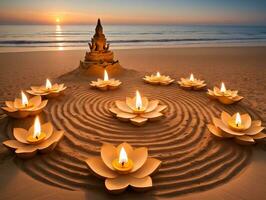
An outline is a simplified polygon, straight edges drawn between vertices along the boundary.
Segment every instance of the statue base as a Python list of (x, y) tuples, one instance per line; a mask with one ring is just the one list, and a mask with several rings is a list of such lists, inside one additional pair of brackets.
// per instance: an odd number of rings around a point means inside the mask
[(105, 70), (107, 70), (109, 75), (112, 77), (112, 76), (116, 76), (120, 74), (123, 70), (123, 68), (119, 63), (119, 61), (105, 62), (107, 61), (102, 62), (98, 61), (80, 61), (80, 65), (79, 67), (82, 73), (89, 76), (102, 77), (103, 77), (104, 71)]
[(88, 61), (95, 62), (114, 62), (114, 56), (112, 51), (96, 51), (94, 52), (86, 52), (85, 61), (90, 62)]

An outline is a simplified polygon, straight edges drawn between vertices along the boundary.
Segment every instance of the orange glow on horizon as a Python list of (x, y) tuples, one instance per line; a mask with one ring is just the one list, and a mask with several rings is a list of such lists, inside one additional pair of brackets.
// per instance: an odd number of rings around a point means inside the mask
[(17, 10), (3, 10), (0, 14), (0, 21), (10, 24), (55, 24), (59, 25), (64, 24), (95, 24), (97, 19), (100, 17), (102, 20), (103, 24), (222, 24), (247, 23), (255, 21), (256, 18), (249, 17), (249, 19), (245, 19), (240, 16), (236, 15), (230, 16), (228, 17), (219, 15), (210, 17), (207, 15), (190, 14), (189, 16), (185, 13), (180, 12), (178, 17), (174, 17), (169, 15), (163, 15), (156, 13), (153, 15), (149, 15), (144, 12), (137, 16), (133, 13), (127, 13), (127, 16), (120, 13), (113, 14), (111, 13), (78, 12), (72, 11), (56, 11), (38, 10), (40, 11), (24, 10), (19, 9)]

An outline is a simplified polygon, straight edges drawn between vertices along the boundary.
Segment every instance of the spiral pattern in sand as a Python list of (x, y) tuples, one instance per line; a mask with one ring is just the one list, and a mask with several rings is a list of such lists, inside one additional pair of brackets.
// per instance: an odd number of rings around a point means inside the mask
[[(103, 142), (118, 144), (125, 141), (136, 147), (145, 146), (149, 148), (149, 155), (163, 161), (163, 165), (158, 173), (153, 176), (154, 188), (148, 193), (157, 196), (170, 197), (211, 188), (229, 180), (243, 169), (249, 161), (250, 151), (229, 141), (218, 141), (213, 138), (206, 128), (206, 123), (210, 122), (212, 116), (219, 115), (221, 110), (247, 112), (255, 118), (260, 118), (253, 111), (240, 105), (225, 107), (218, 103), (209, 101), (204, 92), (183, 91), (175, 84), (165, 87), (159, 86), (159, 90), (154, 86), (146, 85), (136, 76), (134, 81), (125, 82), (120, 90), (104, 92), (89, 89), (88, 84), (74, 82), (72, 87), (68, 89), (66, 95), (61, 101), (53, 100), (49, 102), (49, 106), (46, 111), (47, 118), (52, 121), (56, 128), (65, 130), (65, 136), (53, 153), (47, 155), (43, 155), (19, 164), (31, 176), (48, 184), (69, 189), (84, 189), (93, 191), (100, 194), (104, 186), (103, 181), (99, 180), (90, 174), (83, 160), (92, 155), (99, 155), (99, 151)], [(164, 119), (155, 123), (148, 123), (142, 127), (137, 127), (127, 123), (120, 122), (109, 113), (108, 109), (116, 99), (124, 100), (125, 96), (133, 96), (137, 88), (150, 99), (158, 99), (164, 104), (168, 105), (168, 110)]]

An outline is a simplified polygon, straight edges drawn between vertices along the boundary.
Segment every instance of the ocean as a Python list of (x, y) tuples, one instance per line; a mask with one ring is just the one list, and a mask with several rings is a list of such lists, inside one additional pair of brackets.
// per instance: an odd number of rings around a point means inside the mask
[[(249, 46), (255, 46), (266, 45), (266, 27), (256, 26), (216, 26), (210, 25), (206, 26), (200, 25), (131, 25), (103, 25), (105, 35), (112, 49), (137, 48), (162, 47), (195, 46)], [(0, 25), (0, 52), (23, 51), (45, 51), (56, 50), (87, 49), (90, 40), (94, 33), (95, 25)]]

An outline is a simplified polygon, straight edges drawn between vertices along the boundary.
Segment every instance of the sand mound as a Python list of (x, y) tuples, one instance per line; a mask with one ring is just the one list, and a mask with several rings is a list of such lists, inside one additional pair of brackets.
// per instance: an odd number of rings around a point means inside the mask
[[(99, 155), (99, 151), (103, 142), (118, 144), (125, 141), (137, 147), (144, 146), (149, 147), (149, 154), (162, 160), (163, 164), (160, 170), (154, 177), (154, 188), (146, 194), (158, 196), (169, 197), (207, 189), (214, 187), (229, 180), (241, 171), (248, 163), (250, 156), (249, 148), (239, 146), (229, 141), (217, 141), (211, 136), (206, 127), (206, 123), (211, 121), (212, 115), (219, 115), (221, 110), (232, 112), (237, 110), (241, 112), (247, 111), (255, 118), (260, 118), (255, 112), (245, 107), (241, 104), (225, 107), (218, 103), (209, 101), (204, 92), (197, 92), (183, 91), (175, 84), (165, 87), (158, 87), (145, 84), (141, 81), (142, 74), (135, 72), (127, 72), (120, 78), (123, 83), (120, 89), (108, 92), (89, 89), (89, 78), (82, 79), (70, 74), (64, 80), (73, 80), (66, 84), (70, 86), (64, 97), (59, 100), (51, 100), (44, 114), (47, 119), (51, 120), (56, 128), (65, 130), (65, 136), (53, 153), (39, 156), (27, 161), (16, 159), (18, 166), (31, 176), (48, 184), (69, 189), (84, 189), (101, 195), (104, 183), (89, 173), (83, 160), (91, 155)], [(166, 116), (161, 122), (149, 123), (142, 127), (136, 127), (128, 123), (124, 123), (112, 117), (108, 110), (114, 100), (123, 99), (127, 96), (133, 96), (137, 88), (150, 99), (158, 99), (170, 107)]]

